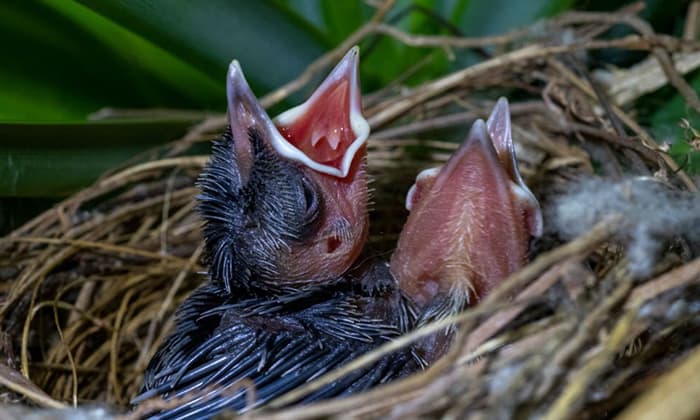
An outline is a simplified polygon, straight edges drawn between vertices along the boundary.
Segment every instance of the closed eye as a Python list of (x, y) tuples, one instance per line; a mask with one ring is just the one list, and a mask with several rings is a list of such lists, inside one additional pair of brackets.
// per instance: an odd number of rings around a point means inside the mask
[(302, 187), (303, 191), (305, 204), (306, 208), (306, 213), (307, 221), (311, 222), (311, 221), (315, 220), (318, 215), (320, 206), (319, 194), (317, 192), (314, 185), (308, 180), (304, 178), (302, 183)]

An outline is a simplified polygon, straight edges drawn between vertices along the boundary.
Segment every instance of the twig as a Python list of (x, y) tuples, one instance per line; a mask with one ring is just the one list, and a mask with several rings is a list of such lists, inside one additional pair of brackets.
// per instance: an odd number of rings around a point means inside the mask
[(552, 267), (526, 288), (520, 293), (511, 308), (493, 315), (485, 321), (479, 324), (478, 327), (471, 332), (465, 346), (465, 350), (471, 353), (466, 357), (473, 358), (473, 350), (480, 346), (490, 337), (520, 314), (526, 308), (522, 305), (516, 305), (516, 302), (521, 302), (536, 298), (541, 296), (558, 281), (561, 272), (565, 270), (567, 266), (580, 260), (582, 256), (573, 256)]
[(409, 94), (390, 105), (368, 119), (371, 127), (378, 128), (400, 116), (415, 106), (415, 105), (466, 82), (468, 79), (472, 79), (504, 67), (523, 65), (531, 60), (581, 50), (620, 48), (647, 50), (652, 49), (652, 44), (647, 40), (635, 35), (631, 35), (620, 39), (552, 46), (530, 45), (517, 50), (493, 58), (427, 83), (415, 89)]
[[(663, 69), (659, 63), (655, 58), (651, 56), (641, 62), (629, 68), (623, 69), (618, 69), (613, 72), (602, 77), (607, 85), (609, 94), (613, 100), (613, 102), (619, 106), (624, 106), (634, 101), (638, 98), (646, 94), (654, 91), (668, 84), (668, 79), (665, 74)], [(675, 68), (681, 74), (686, 74), (691, 72), (700, 67), (700, 51), (693, 51), (689, 52), (680, 52), (675, 54), (673, 58)]]
[(635, 401), (617, 417), (621, 420), (651, 420), (667, 418), (672, 418), (678, 420), (688, 420), (697, 419), (700, 415), (700, 375), (700, 348), (696, 348), (686, 359), (667, 374), (658, 380), (652, 388)]
[(335, 62), (339, 60), (349, 49), (372, 32), (372, 29), (380, 22), (393, 6), (395, 0), (385, 0), (377, 10), (372, 18), (368, 23), (361, 27), (335, 48), (328, 53), (322, 56), (313, 62), (304, 70), (300, 76), (261, 98), (260, 102), (264, 108), (268, 108), (278, 103), (307, 84), (319, 72), (329, 67)]
[(161, 305), (156, 317), (150, 322), (147, 335), (142, 348), (137, 365), (140, 366), (144, 364), (148, 355), (149, 355), (148, 349), (150, 349), (155, 335), (156, 328), (161, 324), (167, 310), (172, 307), (172, 304), (176, 293), (182, 285), (185, 278), (199, 260), (204, 250), (204, 245), (200, 243), (200, 245), (190, 258), (187, 264), (183, 268), (175, 279)]
[(77, 395), (78, 391), (78, 377), (75, 360), (69, 346), (64, 337), (62, 328), (61, 327), (58, 314), (58, 304), (57, 299), (54, 299), (53, 305), (53, 319), (61, 344), (64, 348), (69, 360), (69, 364), (71, 368), (71, 379), (72, 385), (71, 389), (72, 393), (72, 403), (74, 408), (77, 407), (78, 401)]
[(654, 279), (639, 286), (632, 292), (626, 305), (629, 308), (640, 305), (647, 301), (668, 291), (686, 284), (700, 282), (700, 257), (696, 259)]
[(667, 51), (670, 46), (663, 42), (669, 38), (663, 38), (656, 35), (651, 25), (638, 17), (630, 14), (612, 14), (608, 15), (599, 13), (589, 12), (569, 12), (568, 17), (573, 21), (595, 23), (603, 22), (625, 24), (629, 26), (646, 38), (654, 45), (651, 49), (651, 51), (658, 61), (669, 81), (681, 94), (695, 111), (700, 113), (700, 99), (697, 94), (677, 72)]
[(357, 369), (368, 365), (379, 360), (384, 356), (404, 347), (413, 342), (437, 332), (457, 323), (461, 323), (512, 305), (507, 297), (516, 289), (539, 275), (554, 264), (563, 259), (589, 251), (611, 236), (620, 222), (619, 218), (613, 217), (599, 224), (587, 234), (550, 252), (538, 256), (532, 263), (505, 279), (501, 285), (485, 299), (483, 303), (476, 307), (460, 314), (432, 322), (408, 334), (391, 341), (337, 369), (325, 374), (309, 383), (285, 394), (269, 403), (269, 407), (279, 407), (290, 403), (336, 380)]
[(692, 41), (696, 40), (698, 33), (698, 22), (700, 19), (700, 1), (696, 0), (693, 0), (688, 7), (683, 33), (683, 39), (687, 41)]
[[(113, 389), (113, 395), (121, 395), (118, 377), (118, 371), (119, 367), (118, 360), (118, 354), (123, 323), (128, 307), (127, 306), (136, 290), (134, 289), (129, 289), (124, 295), (121, 301), (119, 308), (116, 313), (113, 331), (110, 339), (109, 366), (109, 372), (108, 376), (109, 380), (109, 384)], [(123, 401), (118, 401), (119, 403), (123, 403)]]
[[(479, 113), (470, 111), (441, 115), (431, 118), (384, 129), (379, 130), (371, 135), (370, 140), (396, 139), (419, 134), (429, 131), (457, 126), (466, 126), (476, 118), (484, 118), (488, 117), (487, 112)], [(510, 112), (513, 117), (534, 112), (548, 112), (540, 101), (516, 102), (510, 105)]]
[(423, 48), (448, 47), (464, 49), (479, 47), (504, 45), (516, 41), (521, 41), (532, 32), (530, 29), (518, 30), (502, 35), (470, 38), (450, 36), (411, 35), (395, 27), (383, 24), (378, 24), (372, 27), (371, 32), (390, 36), (405, 44), (410, 46)]
[[(621, 121), (637, 134), (642, 145), (649, 150), (657, 152), (658, 157), (664, 162), (669, 169), (679, 177), (690, 191), (697, 192), (698, 188), (693, 181), (675, 162), (668, 154), (659, 152), (659, 147), (639, 125), (617, 106), (609, 104), (612, 111)], [(589, 85), (582, 83), (574, 77), (571, 77), (569, 72), (562, 66), (557, 66), (558, 70), (571, 82), (592, 99), (596, 99), (597, 95)], [(605, 138), (609, 141), (616, 142), (627, 147), (635, 147), (630, 142), (626, 142), (623, 138), (612, 136)], [(600, 135), (604, 136), (604, 132), (592, 130), (590, 128), (581, 128), (581, 130), (587, 131), (592, 134), (596, 132)], [(651, 157), (648, 153), (639, 148), (635, 148), (636, 151), (644, 156)]]
[[(3, 241), (14, 242), (60, 245), (70, 246), (80, 248), (89, 248), (117, 254), (124, 254), (159, 260), (167, 260), (180, 263), (184, 266), (188, 265), (188, 260), (175, 256), (153, 252), (125, 246), (115, 245), (103, 242), (90, 241), (86, 240), (64, 239), (43, 238), (33, 237), (10, 237), (2, 239)], [(195, 270), (201, 271), (201, 267), (195, 267)]]
[[(612, 310), (620, 304), (627, 296), (631, 288), (631, 281), (625, 274), (625, 277), (616, 288), (610, 296), (607, 296), (603, 302), (596, 305), (586, 317), (578, 328), (575, 334), (566, 341), (554, 354), (549, 357), (550, 360), (543, 370), (542, 375), (544, 380), (537, 389), (537, 396), (543, 396), (549, 394), (556, 378), (555, 372), (564, 368), (575, 355), (579, 354), (584, 345), (595, 336), (597, 332), (607, 319)], [(616, 274), (621, 271), (626, 273), (626, 268), (627, 262), (623, 261), (615, 268)]]
[(141, 175), (150, 171), (160, 170), (166, 168), (183, 168), (190, 167), (202, 169), (208, 160), (208, 156), (186, 156), (181, 157), (162, 159), (132, 166), (123, 170), (104, 179), (98, 180), (98, 186), (104, 187), (122, 184), (128, 181), (132, 181), (136, 174)]
[(3, 364), (0, 364), (0, 384), (10, 390), (26, 397), (33, 402), (43, 407), (58, 409), (67, 407), (66, 405), (60, 402), (55, 400), (15, 370), (8, 367)]
[(629, 339), (629, 332), (636, 315), (636, 311), (628, 311), (617, 323), (608, 338), (604, 341), (602, 350), (580, 369), (580, 373), (573, 378), (571, 382), (565, 389), (544, 418), (547, 420), (553, 420), (566, 419), (570, 417), (574, 409), (581, 403), (580, 399), (583, 393), (590, 385), (602, 372), (605, 368), (609, 367), (610, 361), (620, 349)]

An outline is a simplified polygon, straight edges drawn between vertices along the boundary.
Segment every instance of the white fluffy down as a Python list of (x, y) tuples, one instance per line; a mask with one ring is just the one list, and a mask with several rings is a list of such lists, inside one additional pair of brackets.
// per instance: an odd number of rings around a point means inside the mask
[(586, 232), (608, 215), (618, 214), (622, 216), (625, 224), (618, 238), (626, 245), (631, 274), (642, 277), (650, 275), (662, 247), (673, 237), (681, 235), (688, 241), (697, 243), (700, 239), (700, 195), (672, 190), (662, 183), (650, 178), (633, 178), (618, 182), (598, 178), (594, 178), (571, 185), (568, 192), (554, 201), (548, 210), (548, 227), (564, 239), (571, 239)]

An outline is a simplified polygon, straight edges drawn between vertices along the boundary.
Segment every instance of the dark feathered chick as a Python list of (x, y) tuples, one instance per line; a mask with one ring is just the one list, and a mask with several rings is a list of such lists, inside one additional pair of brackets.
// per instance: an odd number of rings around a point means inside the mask
[[(352, 359), (406, 331), (414, 318), (410, 305), (401, 296), (386, 263), (374, 262), (348, 270), (356, 259), (367, 237), (367, 183), (364, 166), (365, 144), (369, 129), (360, 112), (360, 95), (357, 74), (358, 50), (352, 49), (306, 103), (270, 120), (246, 83), (238, 63), (231, 63), (228, 84), (230, 130), (214, 145), (212, 158), (200, 178), (199, 210), (202, 215), (210, 275), (208, 284), (194, 292), (178, 311), (176, 331), (164, 342), (146, 370), (143, 392), (134, 402), (155, 396), (173, 398), (188, 394), (194, 398), (174, 409), (159, 413), (156, 418), (207, 418), (225, 409), (244, 410), (246, 401), (244, 392), (232, 388), (242, 377), (254, 381), (258, 406)], [(304, 402), (354, 392), (390, 380), (420, 362), (408, 352), (390, 355), (371, 367), (361, 369), (305, 397)]]
[[(502, 97), (497, 103), (488, 121), (476, 120), (465, 141), (443, 167), (426, 170), (419, 174), (407, 197), (406, 205), (410, 212), (391, 260), (391, 271), (398, 280), (401, 291), (422, 312), (418, 324), (449, 315), (481, 300), (506, 277), (527, 263), (529, 238), (541, 236), (542, 219), (539, 205), (535, 197), (525, 184), (518, 171), (511, 131), (510, 113), (507, 101)], [(446, 337), (435, 336), (430, 343), (424, 343), (422, 352), (428, 360), (433, 360), (443, 353), (449, 341)]]
[(267, 293), (325, 281), (342, 275), (359, 255), (367, 235), (367, 183), (365, 169), (365, 144), (370, 129), (361, 114), (357, 71), (358, 51), (354, 49), (349, 52), (307, 102), (282, 114), (273, 122), (267, 115), (250, 89), (237, 62), (233, 62), (229, 70), (228, 93), (230, 129), (214, 146), (211, 160), (200, 178), (199, 210), (205, 222), (204, 233), (212, 281), (221, 283), (227, 290), (242, 289)]
[[(383, 343), (397, 337), (406, 331), (414, 316), (406, 311), (409, 307), (394, 290), (393, 279), (385, 264), (377, 263), (351, 271), (335, 283), (324, 286), (315, 286), (275, 297), (239, 299), (226, 294), (212, 282), (197, 290), (179, 310), (177, 331), (166, 341), (152, 361), (146, 374), (143, 392), (133, 403), (158, 395), (168, 399), (189, 395), (188, 399), (177, 407), (152, 416), (159, 419), (188, 418), (208, 418), (224, 410), (244, 411), (267, 402), (352, 360)], [(358, 370), (308, 395), (298, 402), (305, 402), (351, 394), (394, 379), (408, 372), (418, 369), (422, 361), (409, 351), (390, 354), (373, 365)], [(253, 407), (247, 407), (245, 390), (234, 386), (243, 377), (255, 383), (255, 402)], [(386, 282), (387, 287), (381, 287), (381, 281)]]

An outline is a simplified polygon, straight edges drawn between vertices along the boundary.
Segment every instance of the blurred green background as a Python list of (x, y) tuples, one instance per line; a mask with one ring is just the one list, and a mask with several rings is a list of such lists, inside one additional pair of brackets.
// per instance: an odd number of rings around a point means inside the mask
[[(217, 0), (199, 1), (177, 0), (65, 0), (21, 1), (5, 0), (0, 8), (0, 37), (3, 41), (0, 83), (0, 233), (5, 232), (61, 198), (92, 182), (100, 173), (142, 151), (179, 136), (206, 111), (222, 112), (225, 108), (225, 71), (233, 57), (239, 59), (254, 90), (261, 95), (296, 77), (313, 60), (332, 48), (371, 17), (374, 9), (361, 0)], [(570, 9), (589, 10), (615, 10), (630, 1), (518, 0), (399, 0), (385, 20), (408, 32), (426, 34), (458, 34), (470, 36), (497, 34)], [(467, 50), (451, 61), (440, 51), (409, 48), (387, 37), (365, 40), (361, 69), (364, 91), (371, 91), (385, 85), (428, 54), (434, 54), (431, 63), (407, 81), (417, 83), (473, 61), (476, 56)], [(639, 119), (664, 140), (679, 140), (684, 134), (677, 125), (681, 117), (697, 121), (674, 90), (665, 89), (646, 98)], [(647, 0), (643, 14), (660, 33), (681, 34), (687, 1)], [(189, 111), (140, 113), (137, 117), (96, 120), (94, 113), (106, 107), (140, 110), (152, 108)], [(622, 55), (612, 60), (619, 65), (630, 65), (640, 56)], [(672, 149), (682, 160), (688, 153), (687, 146), (680, 142)], [(689, 75), (694, 87), (700, 87), (700, 74)], [(306, 94), (301, 91), (292, 101), (298, 100)]]

